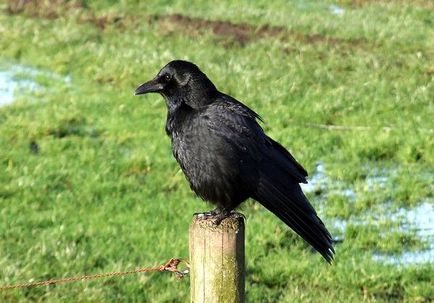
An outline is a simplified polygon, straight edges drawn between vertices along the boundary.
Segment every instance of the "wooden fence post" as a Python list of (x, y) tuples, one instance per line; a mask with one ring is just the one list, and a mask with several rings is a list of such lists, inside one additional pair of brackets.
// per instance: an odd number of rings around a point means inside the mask
[(244, 218), (241, 214), (235, 213), (222, 221), (220, 225), (216, 226), (211, 219), (206, 219), (197, 215), (193, 216), (193, 221), (190, 227), (189, 237), (190, 259), (190, 276), (191, 298), (191, 303), (240, 303), (244, 302), (245, 296), (245, 251), (244, 240), (245, 236), (244, 223)]

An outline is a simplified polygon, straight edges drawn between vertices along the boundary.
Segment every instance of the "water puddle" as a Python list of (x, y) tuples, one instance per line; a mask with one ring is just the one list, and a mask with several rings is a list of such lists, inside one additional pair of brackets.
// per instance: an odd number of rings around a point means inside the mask
[(395, 214), (396, 217), (404, 217), (407, 224), (401, 227), (407, 229), (415, 228), (415, 230), (420, 237), (434, 237), (434, 203), (425, 202), (412, 209), (406, 209), (402, 208), (398, 210)]
[(400, 226), (400, 229), (404, 231), (414, 231), (418, 237), (428, 243), (428, 247), (424, 250), (412, 251), (406, 251), (398, 255), (378, 254), (380, 253), (374, 254), (374, 260), (380, 261), (384, 263), (398, 265), (426, 263), (434, 263), (434, 207), (433, 203), (425, 202), (412, 209), (406, 209), (402, 208), (391, 214), (392, 220), (403, 220), (404, 224)]
[(42, 83), (52, 80), (61, 81), (61, 83), (69, 85), (72, 79), (68, 76), (64, 77), (52, 72), (32, 68), (19, 65), (13, 65), (4, 67), (0, 65), (0, 106), (11, 104), (15, 99), (18, 94), (26, 92), (32, 92), (44, 90), (46, 87)]
[(373, 255), (373, 260), (381, 262), (386, 264), (397, 265), (402, 265), (400, 266), (419, 264), (434, 263), (434, 244), (427, 249), (416, 251), (407, 251), (402, 253), (398, 255), (376, 254)]
[[(374, 260), (387, 264), (398, 265), (405, 265), (425, 263), (434, 263), (434, 203), (431, 201), (422, 203), (412, 209), (401, 208), (397, 210), (393, 207), (393, 202), (384, 203), (377, 208), (373, 208), (360, 215), (352, 217), (348, 220), (338, 219), (334, 219), (328, 224), (333, 232), (337, 237), (336, 242), (342, 241), (349, 223), (354, 226), (361, 225), (365, 226), (367, 225), (379, 227), (388, 222), (392, 222), (395, 227), (387, 229), (385, 232), (413, 232), (421, 240), (426, 243), (427, 248), (422, 250), (412, 251), (407, 250), (400, 254), (393, 254), (375, 253), (373, 256)], [(348, 204), (353, 202), (358, 198), (353, 189), (343, 182), (338, 180), (333, 180), (327, 176), (325, 164), (321, 162), (317, 164), (314, 174), (309, 179), (309, 184), (302, 184), (302, 189), (308, 193), (314, 193), (325, 197), (330, 194), (338, 194), (348, 198)], [(370, 191), (387, 187), (390, 181), (388, 178), (396, 172), (393, 170), (377, 170), (371, 176), (367, 176), (365, 180), (365, 190)]]
[(340, 16), (344, 14), (345, 12), (346, 11), (342, 8), (336, 5), (331, 5), (329, 8), (329, 9), (331, 13), (331, 14)]
[(349, 224), (353, 226), (367, 226), (380, 227), (386, 223), (391, 221), (395, 226), (387, 229), (384, 233), (395, 232), (408, 232), (413, 233), (421, 240), (426, 243), (427, 248), (418, 250), (407, 250), (399, 254), (375, 253), (373, 255), (374, 260), (387, 264), (398, 265), (409, 265), (423, 263), (434, 263), (434, 207), (432, 203), (425, 202), (411, 209), (406, 209), (402, 208), (397, 211), (393, 211), (390, 207), (385, 206), (382, 214), (372, 211), (370, 211), (360, 216), (354, 217), (348, 220), (334, 219), (330, 224), (331, 228), (337, 236), (337, 242), (343, 241), (346, 229)]
[(319, 193), (324, 195), (331, 194), (338, 194), (347, 197), (350, 201), (354, 201), (356, 199), (356, 195), (353, 189), (348, 187), (345, 183), (337, 180), (332, 180), (326, 175), (324, 163), (321, 162), (316, 165), (315, 173), (308, 179), (308, 184), (301, 184), (303, 191), (309, 193)]
[(300, 0), (296, 1), (291, 1), (291, 4), (295, 6), (298, 9), (304, 11), (314, 12), (325, 13), (327, 12), (333, 15), (340, 16), (344, 15), (345, 13), (345, 9), (337, 5), (328, 5), (325, 3), (321, 3), (318, 1), (313, 1)]

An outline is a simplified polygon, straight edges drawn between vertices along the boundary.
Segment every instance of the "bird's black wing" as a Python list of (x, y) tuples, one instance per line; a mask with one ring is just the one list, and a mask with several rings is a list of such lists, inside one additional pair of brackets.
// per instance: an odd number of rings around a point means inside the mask
[(301, 190), (299, 183), (306, 181), (307, 174), (305, 170), (284, 147), (267, 136), (256, 121), (259, 116), (243, 104), (227, 96), (223, 96), (220, 100), (209, 105), (207, 111), (213, 119), (208, 119), (208, 125), (213, 135), (223, 138), (222, 142), (229, 147), (222, 150), (231, 150), (236, 152), (231, 153), (232, 163), (244, 163), (239, 168), (240, 180), (245, 180), (239, 190), (249, 190), (249, 196), (255, 199), (278, 217), (317, 250), (329, 263), (333, 257), (332, 237)]
[[(201, 120), (204, 120), (209, 132), (209, 137), (208, 144), (214, 144), (217, 146), (211, 149), (215, 153), (214, 157), (220, 160), (220, 165), (227, 166), (217, 170), (221, 172), (230, 172), (232, 180), (239, 186), (238, 190), (251, 192), (256, 187), (255, 183), (258, 179), (258, 171), (256, 165), (264, 158), (262, 147), (266, 142), (267, 139), (261, 127), (256, 121), (259, 117), (256, 113), (241, 103), (224, 94), (218, 101), (208, 105), (201, 115)], [(225, 177), (229, 177), (227, 173)]]
[(278, 168), (275, 163), (266, 162), (261, 164), (259, 182), (256, 190), (252, 197), (277, 216), (305, 240), (329, 262), (333, 259), (332, 237), (303, 193), (298, 183), (294, 182), (284, 170)]
[[(295, 159), (283, 146), (266, 135), (256, 121), (257, 119), (262, 121), (262, 118), (255, 112), (237, 100), (227, 95), (222, 94), (222, 97), (218, 99), (218, 102), (213, 103), (211, 106), (216, 109), (216, 113), (220, 118), (220, 122), (226, 121), (225, 126), (233, 130), (227, 134), (236, 134), (242, 136), (234, 138), (240, 141), (231, 143), (236, 145), (243, 144), (252, 147), (259, 144), (262, 151), (263, 149), (263, 145), (268, 145), (269, 149), (272, 153), (272, 157), (276, 157), (276, 163), (280, 163), (282, 168), (286, 170), (288, 174), (292, 176), (298, 183), (307, 183), (307, 171)], [(245, 135), (249, 138), (251, 142), (245, 142)]]
[(298, 182), (301, 183), (307, 183), (306, 177), (309, 175), (302, 165), (297, 162), (295, 158), (291, 155), (289, 151), (284, 148), (281, 144), (273, 140), (272, 138), (268, 137), (268, 140), (272, 146), (273, 149), (277, 157), (283, 157), (284, 159), (282, 163), (284, 167), (287, 167), (289, 173), (295, 177)]

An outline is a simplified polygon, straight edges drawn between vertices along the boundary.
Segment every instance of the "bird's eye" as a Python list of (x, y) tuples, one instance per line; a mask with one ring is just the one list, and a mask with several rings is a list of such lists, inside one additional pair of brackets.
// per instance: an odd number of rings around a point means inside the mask
[(171, 75), (169, 74), (165, 74), (163, 77), (166, 82), (167, 80), (167, 82), (171, 80)]

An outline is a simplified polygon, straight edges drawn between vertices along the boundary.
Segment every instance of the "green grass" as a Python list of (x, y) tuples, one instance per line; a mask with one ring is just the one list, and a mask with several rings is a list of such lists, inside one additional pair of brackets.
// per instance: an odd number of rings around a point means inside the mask
[[(247, 298), (249, 302), (428, 302), (434, 299), (432, 264), (395, 266), (373, 261), (372, 255), (379, 252), (397, 254), (405, 250), (420, 250), (428, 245), (413, 232), (400, 230), (401, 221), (392, 221), (385, 211), (413, 207), (423, 202), (433, 202), (434, 166), (434, 80), (434, 35), (432, 2), (420, 0), (410, 5), (405, 1), (343, 1), (338, 4), (346, 11), (341, 17), (329, 13), (332, 2), (296, 1), (221, 1), (217, 3), (181, 0), (144, 3), (92, 1), (29, 5), (21, 9), (0, 1), (0, 65), (4, 70), (15, 63), (57, 73), (58, 77), (38, 76), (34, 80), (45, 89), (17, 95), (16, 103), (0, 108), (0, 278), (0, 285), (26, 281), (120, 270), (159, 264), (172, 257), (188, 257), (188, 228), (192, 213), (212, 208), (193, 196), (171, 153), (169, 140), (164, 133), (166, 109), (162, 98), (156, 95), (138, 98), (133, 96), (133, 88), (154, 76), (165, 63), (176, 58), (188, 59), (198, 64), (221, 90), (236, 97), (262, 115), (266, 132), (290, 150), (312, 175), (318, 162), (324, 163), (328, 178), (355, 190), (356, 198), (353, 202), (340, 193), (309, 195), (333, 233), (340, 234), (331, 224), (336, 218), (348, 221), (343, 243), (336, 245), (336, 263), (330, 267), (272, 215), (250, 201), (242, 209), (247, 217)], [(0, 292), (0, 302), (185, 302), (189, 300), (189, 279), (178, 281), (168, 274), (144, 274), (130, 277), (4, 292)], [(222, 33), (213, 31), (212, 26), (198, 29), (170, 21), (171, 14), (249, 24), (251, 29), (246, 41), (232, 30)], [(382, 170), (388, 178), (387, 186), (369, 188), (367, 178)], [(314, 127), (321, 124), (370, 128), (341, 131)], [(261, 34), (259, 29), (266, 24), (281, 28), (277, 34)], [(365, 225), (356, 220), (367, 213), (373, 217)], [(38, 144), (41, 152), (34, 154), (29, 147), (32, 141)], [(65, 75), (71, 76), (71, 84), (62, 80)]]

